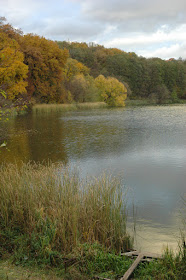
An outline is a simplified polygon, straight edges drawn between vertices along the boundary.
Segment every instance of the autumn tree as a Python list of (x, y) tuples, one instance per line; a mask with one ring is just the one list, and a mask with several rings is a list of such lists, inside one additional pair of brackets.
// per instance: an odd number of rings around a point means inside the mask
[(100, 101), (98, 89), (96, 86), (95, 81), (93, 77), (89, 75), (85, 76), (82, 74), (78, 74), (73, 77), (69, 84), (69, 89), (72, 95), (74, 101), (79, 102), (93, 102)]
[(25, 56), (24, 60), (25, 64), (29, 66), (28, 83), (27, 91), (30, 96), (34, 96), (37, 100), (48, 103), (49, 102), (54, 102), (58, 101), (63, 93), (61, 85), (63, 78), (63, 69), (67, 60), (68, 56), (68, 51), (65, 49), (61, 50), (55, 42), (51, 41), (39, 36), (31, 34), (27, 34), (21, 38), (21, 48)]
[(85, 102), (86, 100), (86, 94), (88, 89), (88, 85), (86, 80), (84, 76), (85, 75), (80, 74), (75, 76), (74, 76), (70, 84), (70, 92), (72, 93), (73, 99), (77, 102)]
[(0, 32), (2, 32), (6, 34), (10, 39), (14, 39), (15, 40), (19, 43), (19, 41), (20, 37), (24, 34), (23, 33), (21, 29), (17, 29), (13, 27), (10, 23), (7, 23), (7, 21), (5, 17), (0, 17)]
[[(73, 100), (77, 102), (86, 102), (92, 100), (91, 98), (87, 98), (90, 93), (90, 88), (92, 85), (90, 81), (91, 78), (89, 78), (89, 83), (88, 81), (89, 73), (90, 69), (80, 62), (74, 59), (70, 58), (68, 58), (64, 68), (63, 71), (64, 83), (63, 81), (64, 90), (63, 101), (64, 101), (68, 102)], [(71, 94), (71, 98), (70, 100), (70, 96)]]
[(6, 94), (7, 98), (12, 100), (16, 98), (17, 96), (21, 94), (26, 93), (26, 89), (27, 83), (25, 80), (27, 77), (28, 70), (28, 66), (27, 66), (23, 63), (24, 59), (23, 53), (20, 50), (20, 48), (18, 44), (14, 39), (10, 39), (4, 32), (0, 32), (0, 90)]
[(95, 80), (96, 85), (99, 90), (101, 96), (103, 100), (104, 101), (110, 106), (125, 106), (125, 104), (124, 102), (127, 96), (127, 90), (125, 86), (115, 78), (110, 77), (106, 78), (103, 75), (99, 75)]
[[(18, 110), (24, 107), (24, 103), (22, 99), (23, 94), (26, 94), (26, 89), (27, 83), (25, 80), (27, 77), (28, 67), (23, 62), (24, 58), (23, 54), (20, 50), (19, 44), (17, 43), (15, 39), (11, 39), (6, 33), (3, 29), (2, 18), (0, 20), (0, 118), (9, 115), (9, 108), (13, 106)], [(6, 147), (6, 142), (0, 144), (0, 148)]]
[(79, 75), (79, 74), (88, 75), (90, 71), (90, 69), (80, 62), (75, 59), (69, 58), (68, 58), (64, 68), (63, 70), (64, 76), (66, 81), (70, 81), (74, 76)]

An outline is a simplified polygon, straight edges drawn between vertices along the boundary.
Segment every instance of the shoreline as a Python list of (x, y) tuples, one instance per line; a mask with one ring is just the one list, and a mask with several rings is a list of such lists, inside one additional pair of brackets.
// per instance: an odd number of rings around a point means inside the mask
[(102, 102), (91, 102), (66, 104), (44, 104), (46, 103), (41, 104), (37, 104), (33, 105), (32, 110), (32, 112), (43, 112), (62, 111), (64, 112), (82, 110), (102, 109), (125, 108), (131, 107), (150, 106), (177, 106), (184, 105), (186, 104), (186, 100), (182, 100), (176, 103), (164, 103), (160, 104), (150, 101), (147, 99), (140, 99), (138, 100), (126, 100), (125, 102), (125, 106), (123, 107), (109, 107), (106, 103)]

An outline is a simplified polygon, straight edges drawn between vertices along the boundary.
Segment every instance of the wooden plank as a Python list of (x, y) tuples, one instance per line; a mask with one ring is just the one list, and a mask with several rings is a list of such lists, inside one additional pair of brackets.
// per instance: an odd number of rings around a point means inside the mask
[(129, 252), (121, 253), (121, 256), (124, 256), (122, 255), (130, 257), (132, 256), (136, 256), (140, 253), (137, 251), (131, 251)]
[[(148, 252), (142, 252), (144, 256), (145, 257), (150, 258), (154, 258), (156, 259), (161, 258), (159, 259), (163, 258), (161, 254), (152, 253)], [(139, 251), (133, 251), (131, 252), (121, 253), (122, 256), (127, 256), (131, 257), (133, 256), (137, 256), (142, 253), (138, 252)]]
[(141, 261), (142, 260), (144, 256), (143, 253), (140, 253), (137, 257), (136, 259), (131, 266), (120, 280), (125, 280), (129, 279), (129, 278), (135, 269)]

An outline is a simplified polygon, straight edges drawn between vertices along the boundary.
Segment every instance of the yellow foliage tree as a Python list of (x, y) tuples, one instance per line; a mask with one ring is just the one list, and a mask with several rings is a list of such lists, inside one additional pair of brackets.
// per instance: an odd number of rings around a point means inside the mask
[(25, 93), (26, 91), (27, 82), (24, 80), (27, 78), (28, 68), (23, 62), (24, 61), (24, 57), (17, 42), (13, 39), (9, 38), (4, 32), (0, 32), (0, 91), (6, 93), (7, 98), (12, 99), (12, 100), (20, 94)]
[(95, 79), (95, 83), (99, 91), (101, 97), (103, 101), (104, 101), (110, 106), (125, 106), (125, 102), (124, 102), (127, 97), (127, 90), (125, 86), (115, 78), (110, 77), (106, 78), (102, 75), (100, 75)]
[(68, 58), (63, 72), (64, 72), (65, 79), (66, 81), (70, 81), (72, 77), (73, 78), (76, 75), (82, 74), (84, 75), (88, 75), (90, 71), (90, 69), (80, 62), (75, 59), (69, 58)]

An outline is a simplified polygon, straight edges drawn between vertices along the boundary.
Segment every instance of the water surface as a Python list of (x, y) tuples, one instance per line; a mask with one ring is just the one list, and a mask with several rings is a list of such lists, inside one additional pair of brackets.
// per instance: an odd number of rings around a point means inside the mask
[(121, 176), (124, 187), (128, 189), (128, 206), (129, 216), (132, 216), (134, 203), (137, 220), (137, 247), (146, 250), (161, 252), (163, 244), (168, 244), (172, 249), (176, 247), (182, 225), (181, 220), (184, 214), (182, 210), (184, 194), (186, 193), (185, 175), (186, 171), (186, 106), (173, 106), (137, 107), (117, 109), (107, 109), (61, 113), (39, 114), (32, 114), (15, 118), (0, 126), (0, 140), (7, 140), (9, 151), (5, 150), (1, 151), (1, 161), (11, 162), (16, 161), (22, 161), (26, 162), (30, 160), (41, 161), (49, 159), (54, 162), (59, 161), (73, 165), (78, 165), (81, 171), (81, 176), (85, 177), (90, 175), (99, 176), (103, 171)]

